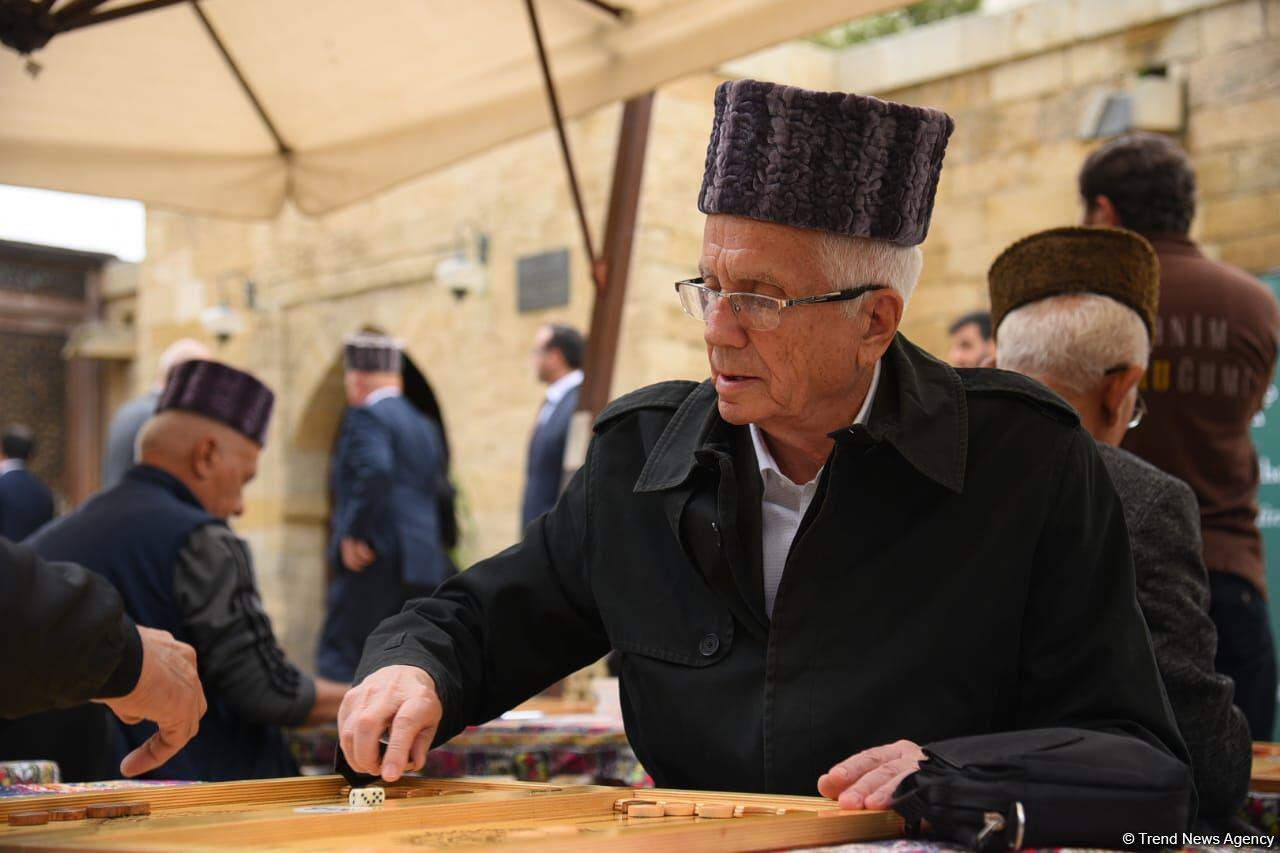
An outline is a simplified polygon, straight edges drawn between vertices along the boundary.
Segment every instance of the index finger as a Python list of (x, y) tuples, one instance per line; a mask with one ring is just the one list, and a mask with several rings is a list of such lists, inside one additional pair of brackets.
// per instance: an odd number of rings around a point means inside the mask
[(439, 721), (439, 705), (426, 698), (415, 697), (402, 704), (393, 721), (386, 751), (382, 761), (381, 776), (390, 783), (399, 779), (408, 760), (410, 751), (421, 736), (429, 745)]

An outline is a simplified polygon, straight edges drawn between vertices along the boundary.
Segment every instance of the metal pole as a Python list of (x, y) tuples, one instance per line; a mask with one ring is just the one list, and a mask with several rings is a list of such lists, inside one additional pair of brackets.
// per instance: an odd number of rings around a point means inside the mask
[(525, 0), (552, 114), (568, 178), (570, 189), (580, 226), (582, 239), (592, 277), (598, 290), (604, 288), (604, 281), (590, 235), (590, 231), (564, 125), (558, 97), (552, 76), (533, 0)]
[(638, 213), (638, 205), (654, 94), (650, 92), (625, 102), (620, 129), (605, 235), (603, 266), (606, 285), (597, 295), (594, 303), (584, 368), (584, 381), (579, 400), (579, 409), (598, 414), (609, 401)]

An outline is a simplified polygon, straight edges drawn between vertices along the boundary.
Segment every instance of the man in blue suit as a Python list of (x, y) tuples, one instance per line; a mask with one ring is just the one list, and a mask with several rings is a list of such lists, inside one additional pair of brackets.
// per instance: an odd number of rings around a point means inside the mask
[(25, 467), (34, 450), (34, 438), (30, 429), (19, 424), (6, 427), (0, 439), (0, 536), (18, 543), (52, 519), (55, 511), (52, 493), (44, 483)]
[(558, 499), (564, 479), (564, 454), (572, 415), (577, 408), (583, 376), (581, 368), (585, 346), (583, 336), (572, 327), (550, 323), (539, 330), (533, 350), (534, 367), (539, 381), (548, 385), (545, 400), (539, 412), (529, 447), (526, 484), (522, 506), (522, 529), (535, 519), (552, 508)]
[(317, 650), (317, 670), (323, 677), (346, 681), (352, 680), (367, 636), (383, 619), (398, 612), (408, 599), (428, 595), (454, 570), (442, 540), (438, 500), (448, 487), (441, 429), (403, 396), (402, 359), (399, 342), (379, 334), (361, 333), (346, 339), (344, 383), (349, 404), (331, 468), (333, 506), (329, 557), (335, 573), (328, 593), (327, 614)]

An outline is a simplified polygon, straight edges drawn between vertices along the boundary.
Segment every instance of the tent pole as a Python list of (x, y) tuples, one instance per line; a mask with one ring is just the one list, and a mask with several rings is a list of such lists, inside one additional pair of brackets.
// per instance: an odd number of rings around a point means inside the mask
[(593, 418), (609, 401), (638, 213), (638, 206), (654, 93), (648, 92), (625, 101), (621, 122), (604, 240), (603, 275), (605, 286), (596, 293), (588, 338), (584, 367), (584, 382), (579, 399), (579, 410), (589, 412)]
[(601, 272), (606, 285), (596, 291), (583, 369), (584, 379), (579, 395), (578, 408), (571, 420), (563, 464), (565, 482), (584, 464), (594, 420), (609, 400), (616, 358), (638, 212), (638, 206), (654, 93), (650, 92), (625, 101), (621, 122), (605, 233), (605, 252)]
[(598, 257), (595, 253), (585, 209), (570, 150), (558, 96), (550, 69), (547, 55), (533, 0), (525, 0), (526, 5), (557, 135), (567, 174), (571, 194), (579, 222), (583, 244), (592, 278), (598, 290), (603, 288), (604, 282)]

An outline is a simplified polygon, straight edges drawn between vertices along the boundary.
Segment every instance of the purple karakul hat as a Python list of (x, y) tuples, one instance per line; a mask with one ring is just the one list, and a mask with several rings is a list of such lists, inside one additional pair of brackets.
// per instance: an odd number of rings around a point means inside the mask
[(944, 112), (840, 92), (820, 92), (752, 80), (721, 83), (716, 92), (714, 120), (698, 207), (705, 214), (729, 214), (793, 226), (911, 245), (922, 243), (927, 234), (944, 153), (955, 122)]
[(254, 376), (219, 362), (194, 359), (174, 367), (169, 375), (156, 407), (157, 413), (169, 410), (185, 411), (209, 418), (232, 428), (260, 446), (264, 445), (274, 401), (274, 393)]

